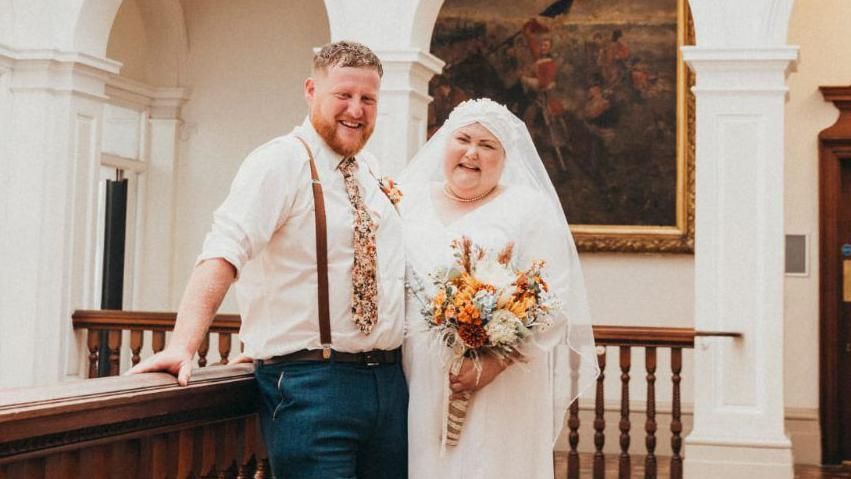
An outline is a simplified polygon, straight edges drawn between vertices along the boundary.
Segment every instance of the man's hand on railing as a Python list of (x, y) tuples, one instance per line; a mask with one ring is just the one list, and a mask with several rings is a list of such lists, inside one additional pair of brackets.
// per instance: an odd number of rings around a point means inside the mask
[(178, 377), (177, 378), (179, 385), (184, 386), (188, 385), (191, 375), (194, 355), (181, 350), (167, 348), (142, 361), (125, 373), (127, 375), (150, 372), (167, 372)]
[(233, 364), (248, 363), (253, 363), (254, 359), (248, 356), (243, 353), (241, 353), (234, 359), (229, 361), (228, 364), (233, 365)]

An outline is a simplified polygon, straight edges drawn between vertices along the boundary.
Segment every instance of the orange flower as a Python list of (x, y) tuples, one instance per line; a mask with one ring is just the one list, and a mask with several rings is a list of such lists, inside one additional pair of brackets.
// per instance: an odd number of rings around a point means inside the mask
[(516, 316), (521, 319), (525, 319), (528, 311), (535, 303), (536, 300), (534, 295), (529, 294), (525, 294), (520, 297), (510, 306), (509, 310)]
[(445, 290), (441, 289), (436, 294), (432, 300), (432, 304), (434, 308), (441, 308), (446, 301), (446, 295)]
[(474, 324), (480, 324), (481, 322), (480, 312), (473, 302), (471, 294), (469, 290), (465, 289), (456, 294), (454, 301), (454, 306), (458, 309), (457, 319), (459, 323)]

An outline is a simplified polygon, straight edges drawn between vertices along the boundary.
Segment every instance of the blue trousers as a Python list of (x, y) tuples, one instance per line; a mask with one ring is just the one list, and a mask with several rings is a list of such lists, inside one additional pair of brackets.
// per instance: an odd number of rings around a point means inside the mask
[(303, 361), (257, 366), (255, 373), (261, 397), (260, 416), (265, 441), (273, 474), (276, 479), (405, 479), (407, 475), (407, 416), (408, 390), (400, 363), (372, 366), (338, 362)]

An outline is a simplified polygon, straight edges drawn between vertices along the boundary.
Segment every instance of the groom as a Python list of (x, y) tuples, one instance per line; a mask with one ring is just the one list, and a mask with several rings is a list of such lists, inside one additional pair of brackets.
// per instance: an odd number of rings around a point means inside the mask
[(238, 278), (236, 286), (242, 322), (240, 333), (245, 355), (255, 360), (257, 382), (262, 400), (260, 415), (273, 472), (277, 478), (403, 478), (407, 476), (407, 389), (401, 366), (404, 312), (404, 265), (400, 221), (390, 200), (380, 189), (375, 158), (361, 150), (375, 127), (382, 66), (377, 56), (364, 45), (343, 41), (326, 45), (314, 56), (312, 73), (303, 86), (310, 113), (302, 125), (254, 150), (244, 161), (223, 204), (219, 207), (179, 307), (176, 326), (167, 348), (133, 368), (130, 372), (167, 371), (177, 375), (180, 385), (188, 384), (193, 358), (229, 286)]

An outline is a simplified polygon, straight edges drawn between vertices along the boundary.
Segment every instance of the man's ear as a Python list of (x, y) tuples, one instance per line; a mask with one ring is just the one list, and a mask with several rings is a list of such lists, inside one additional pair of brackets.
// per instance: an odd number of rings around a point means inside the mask
[(312, 104), (311, 103), (315, 95), (316, 86), (315, 82), (313, 78), (310, 77), (305, 80), (304, 85), (304, 92), (305, 98), (308, 104)]

